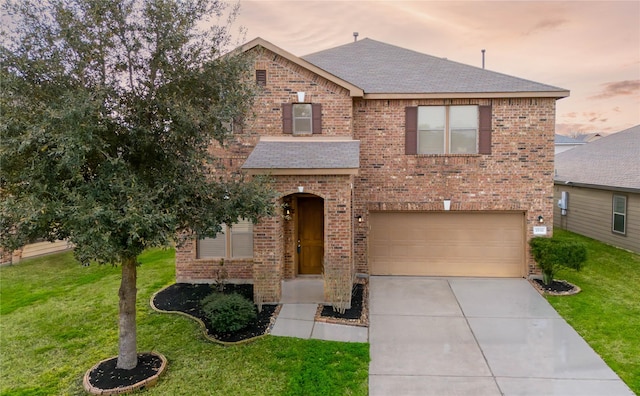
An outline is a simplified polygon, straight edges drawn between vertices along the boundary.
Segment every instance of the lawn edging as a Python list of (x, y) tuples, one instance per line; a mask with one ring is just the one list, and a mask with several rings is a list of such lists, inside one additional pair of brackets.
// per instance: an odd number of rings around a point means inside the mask
[[(196, 321), (200, 326), (203, 334), (206, 339), (221, 345), (228, 346), (238, 345), (251, 342), (264, 337), (270, 334), (270, 330), (274, 323), (267, 327), (264, 334), (249, 338), (234, 342), (224, 341), (217, 339), (209, 334), (205, 323), (201, 319), (181, 311), (169, 311), (160, 309), (155, 306), (154, 301), (155, 297), (160, 293), (174, 284), (172, 284), (164, 287), (151, 295), (150, 304), (151, 308), (155, 311), (161, 313), (174, 314), (178, 314)], [(281, 309), (281, 305), (278, 305), (273, 315), (273, 319), (277, 317)]]

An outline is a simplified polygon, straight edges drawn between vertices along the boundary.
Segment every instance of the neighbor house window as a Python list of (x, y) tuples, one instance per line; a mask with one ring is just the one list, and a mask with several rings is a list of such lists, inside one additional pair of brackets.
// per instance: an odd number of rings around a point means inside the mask
[(222, 232), (218, 234), (215, 238), (203, 238), (198, 240), (197, 247), (197, 258), (249, 258), (253, 256), (253, 225), (250, 220), (241, 220), (240, 222), (231, 226), (222, 225)]
[(406, 108), (405, 127), (406, 131), (405, 154), (491, 154), (491, 106), (462, 105), (460, 106), (423, 106)]
[(283, 103), (282, 107), (283, 115), (283, 133), (305, 136), (303, 135), (322, 134), (322, 108), (320, 104), (314, 103)]
[(612, 221), (612, 231), (616, 233), (626, 234), (626, 212), (627, 200), (626, 196), (616, 195), (613, 196)]

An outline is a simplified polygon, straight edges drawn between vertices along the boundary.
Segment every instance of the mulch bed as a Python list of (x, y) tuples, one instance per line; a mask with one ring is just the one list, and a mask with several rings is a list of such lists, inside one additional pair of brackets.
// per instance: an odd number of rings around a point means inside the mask
[(99, 364), (88, 373), (88, 379), (90, 384), (95, 388), (103, 390), (114, 390), (134, 385), (151, 377), (157, 374), (162, 365), (162, 360), (159, 356), (149, 353), (138, 354), (138, 364), (134, 369), (126, 370), (116, 368), (117, 361), (117, 357), (104, 361)]
[[(225, 333), (217, 332), (212, 328), (202, 309), (201, 301), (210, 294), (217, 291), (216, 285), (176, 283), (158, 292), (153, 299), (153, 305), (160, 311), (178, 311), (199, 319), (206, 327), (207, 335), (219, 341), (231, 343), (238, 342), (260, 336), (265, 334), (272, 324), (272, 319), (278, 305), (264, 304), (258, 315), (257, 320), (251, 323), (246, 327), (238, 331)], [(224, 288), (224, 293), (238, 293), (253, 301), (253, 285), (247, 284), (227, 284)]]
[(557, 296), (577, 294), (580, 290), (580, 288), (566, 281), (562, 280), (553, 280), (550, 285), (545, 285), (542, 279), (532, 279), (531, 281), (534, 286), (537, 290), (543, 294), (553, 295)]
[(360, 326), (368, 326), (368, 311), (367, 307), (368, 287), (365, 279), (363, 279), (354, 285), (352, 292), (351, 308), (347, 309), (343, 314), (333, 309), (332, 305), (320, 305), (316, 315), (316, 320), (329, 323), (344, 324)]

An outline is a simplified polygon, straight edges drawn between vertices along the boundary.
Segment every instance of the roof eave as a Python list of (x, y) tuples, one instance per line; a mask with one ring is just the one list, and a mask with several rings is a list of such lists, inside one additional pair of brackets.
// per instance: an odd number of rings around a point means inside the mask
[(577, 182), (568, 181), (557, 179), (555, 179), (554, 182), (555, 185), (573, 187), (578, 187), (596, 189), (611, 191), (625, 192), (636, 193), (640, 193), (640, 188), (624, 187), (612, 186), (597, 184), (593, 184)]
[(240, 52), (246, 52), (258, 46), (262, 47), (304, 68), (348, 90), (351, 97), (360, 97), (364, 96), (364, 90), (331, 74), (324, 70), (288, 52), (265, 40), (259, 37), (258, 37), (239, 47)]
[(561, 91), (537, 91), (515, 92), (454, 92), (432, 93), (368, 93), (364, 94), (364, 99), (461, 99), (484, 98), (552, 98), (561, 99), (569, 96), (570, 92), (566, 89)]
[(359, 171), (359, 168), (248, 168), (242, 167), (243, 170), (247, 172), (248, 175), (267, 175), (271, 176), (284, 175), (358, 175)]

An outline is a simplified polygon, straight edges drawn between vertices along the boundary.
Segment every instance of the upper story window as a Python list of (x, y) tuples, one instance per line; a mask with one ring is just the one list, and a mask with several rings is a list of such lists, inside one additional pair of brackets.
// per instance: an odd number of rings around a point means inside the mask
[(407, 107), (405, 123), (406, 132), (405, 149), (405, 154), (491, 154), (491, 106), (462, 105), (464, 106), (431, 106)]
[(627, 197), (620, 195), (613, 195), (612, 216), (612, 231), (615, 233), (626, 234), (626, 217)]
[(312, 104), (300, 103), (298, 104), (293, 104), (292, 112), (293, 122), (293, 130), (292, 132), (294, 135), (299, 134), (313, 134), (312, 125)]
[(251, 221), (242, 219), (238, 223), (231, 226), (226, 225), (222, 225), (222, 231), (214, 238), (203, 238), (198, 240), (197, 245), (197, 258), (251, 258), (253, 255), (253, 225)]
[(301, 136), (316, 134), (322, 134), (322, 109), (321, 104), (315, 103), (283, 103), (282, 107), (283, 115), (283, 133), (291, 134)]

